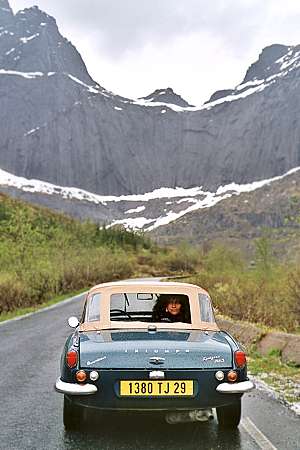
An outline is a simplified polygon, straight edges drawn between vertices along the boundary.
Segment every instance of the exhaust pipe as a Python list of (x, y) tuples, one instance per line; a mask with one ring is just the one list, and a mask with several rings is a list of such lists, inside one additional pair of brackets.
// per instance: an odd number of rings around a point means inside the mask
[(170, 412), (166, 414), (165, 419), (168, 424), (186, 423), (189, 422), (203, 422), (214, 419), (212, 409), (207, 409), (205, 410), (195, 410), (180, 412)]

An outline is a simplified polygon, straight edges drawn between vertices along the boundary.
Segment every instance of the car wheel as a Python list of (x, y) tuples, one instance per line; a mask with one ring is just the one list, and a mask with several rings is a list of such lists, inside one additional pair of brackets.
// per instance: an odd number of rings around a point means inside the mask
[(75, 404), (65, 396), (64, 397), (63, 416), (63, 420), (64, 426), (66, 430), (75, 430), (79, 429), (81, 424), (82, 424), (83, 414), (83, 408)]
[(216, 410), (219, 426), (222, 428), (232, 429), (237, 428), (240, 422), (241, 416), (241, 399), (239, 399), (239, 401), (232, 404), (220, 407), (217, 407)]

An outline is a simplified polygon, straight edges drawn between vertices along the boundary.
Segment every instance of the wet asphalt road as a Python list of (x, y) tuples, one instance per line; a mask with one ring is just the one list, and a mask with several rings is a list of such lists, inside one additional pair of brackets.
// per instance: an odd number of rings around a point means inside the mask
[(151, 450), (242, 449), (265, 449), (300, 450), (300, 418), (262, 391), (257, 390), (243, 397), (243, 419), (237, 432), (218, 431), (216, 420), (206, 423), (171, 425), (166, 424), (161, 414), (88, 414), (88, 423), (85, 429), (77, 432), (65, 433), (62, 422), (62, 412), (63, 396), (54, 392), (53, 385), (59, 373), (59, 361), (62, 348), (66, 337), (71, 331), (66, 321), (70, 315), (79, 315), (82, 305), (82, 299), (78, 297), (73, 301), (19, 320), (0, 325), (0, 357), (1, 365), (0, 388), (0, 449), (77, 449), (126, 450), (124, 449)]

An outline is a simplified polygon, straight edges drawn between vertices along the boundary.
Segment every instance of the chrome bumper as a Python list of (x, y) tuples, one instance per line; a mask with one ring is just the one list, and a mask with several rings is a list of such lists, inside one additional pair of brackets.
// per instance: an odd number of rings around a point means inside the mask
[(97, 387), (94, 385), (90, 384), (86, 384), (80, 385), (81, 384), (63, 382), (60, 378), (58, 378), (55, 384), (55, 390), (60, 393), (74, 395), (88, 395), (95, 394), (97, 391)]
[(222, 383), (217, 386), (216, 391), (220, 393), (236, 394), (249, 392), (255, 388), (255, 384), (252, 381), (248, 380), (249, 381), (245, 381), (236, 383)]

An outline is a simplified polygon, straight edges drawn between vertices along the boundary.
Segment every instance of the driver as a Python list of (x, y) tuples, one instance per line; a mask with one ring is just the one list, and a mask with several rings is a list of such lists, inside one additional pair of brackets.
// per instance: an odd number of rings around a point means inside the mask
[(188, 298), (186, 295), (170, 294), (160, 294), (153, 308), (152, 318), (154, 322), (159, 322), (163, 321), (170, 322), (180, 322), (191, 323), (190, 316), (190, 311)]

